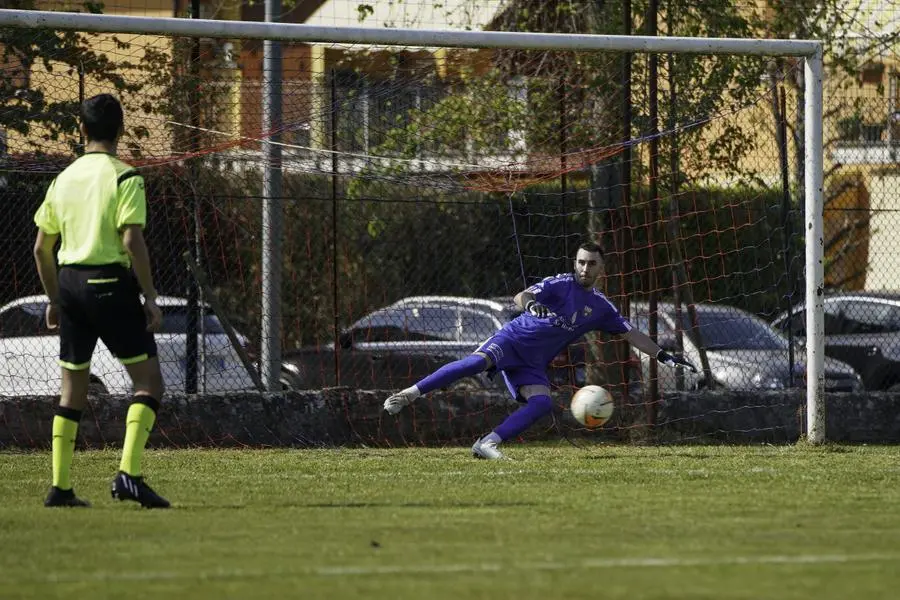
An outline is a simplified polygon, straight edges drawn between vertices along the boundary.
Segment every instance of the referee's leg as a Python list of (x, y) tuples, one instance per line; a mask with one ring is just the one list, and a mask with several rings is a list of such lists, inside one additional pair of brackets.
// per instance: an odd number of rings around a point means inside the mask
[(112, 494), (114, 498), (139, 502), (144, 508), (167, 508), (171, 505), (167, 500), (156, 493), (144, 480), (142, 468), (142, 457), (159, 409), (164, 389), (158, 357), (154, 354), (137, 362), (132, 362), (122, 359), (133, 382), (134, 394), (127, 414), (125, 436), (118, 474), (112, 483)]
[(88, 507), (90, 503), (76, 496), (74, 492), (71, 473), (76, 440), (81, 417), (87, 402), (88, 387), (90, 382), (90, 369), (72, 370), (63, 366), (60, 402), (55, 412), (52, 424), (52, 485), (43, 505), (49, 507)]
[(145, 448), (156, 420), (164, 390), (155, 341), (152, 333), (147, 330), (147, 324), (137, 286), (129, 272), (119, 267), (106, 267), (93, 274), (87, 281), (87, 295), (93, 298), (93, 320), (97, 324), (100, 336), (110, 351), (125, 367), (133, 383), (133, 396), (127, 412), (122, 453), (118, 472), (112, 483), (111, 494), (114, 499), (135, 501), (145, 508), (168, 508), (171, 504), (148, 486), (143, 475), (142, 461)]
[(97, 339), (97, 335), (85, 313), (78, 292), (78, 282), (68, 268), (62, 268), (59, 274), (61, 301), (59, 313), (61, 383), (60, 398), (52, 423), (52, 485), (44, 504), (49, 507), (89, 507), (89, 503), (74, 495), (71, 472), (75, 446), (80, 420), (87, 403), (88, 388), (90, 383), (90, 362)]
[(158, 356), (152, 356), (143, 361), (125, 365), (127, 371), (133, 383), (134, 396), (148, 396), (160, 401), (165, 391)]
[(89, 366), (75, 371), (67, 366), (63, 366), (61, 370), (62, 374), (62, 381), (60, 399), (60, 407), (64, 407), (72, 410), (83, 411), (87, 403), (87, 399), (90, 382), (90, 371)]
[(159, 361), (155, 353), (150, 356), (141, 356), (139, 361), (133, 363), (127, 358), (121, 358), (133, 382), (133, 398), (127, 414), (125, 436), (119, 470), (133, 477), (142, 477), (142, 455), (160, 407), (164, 390)]

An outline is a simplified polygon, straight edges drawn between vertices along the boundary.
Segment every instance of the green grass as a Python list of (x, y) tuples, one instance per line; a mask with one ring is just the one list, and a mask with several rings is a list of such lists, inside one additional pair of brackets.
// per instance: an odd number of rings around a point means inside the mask
[(175, 503), (171, 511), (149, 511), (110, 501), (107, 487), (118, 458), (111, 450), (78, 453), (75, 466), (76, 492), (95, 503), (91, 510), (45, 509), (41, 503), (48, 485), (50, 457), (47, 453), (0, 453), (0, 598), (194, 598), (344, 598), (487, 599), (602, 598), (641, 599), (896, 598), (900, 587), (900, 468), (895, 447), (595, 447), (585, 450), (565, 445), (506, 445), (514, 461), (474, 462), (464, 448), (381, 450), (173, 450), (149, 452), (144, 462), (153, 486)]

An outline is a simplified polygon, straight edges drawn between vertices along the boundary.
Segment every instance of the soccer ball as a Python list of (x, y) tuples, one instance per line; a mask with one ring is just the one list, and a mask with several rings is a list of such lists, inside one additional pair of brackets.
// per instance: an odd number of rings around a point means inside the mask
[(579, 389), (574, 395), (571, 402), (571, 412), (578, 422), (590, 429), (598, 428), (608, 421), (612, 415), (614, 407), (614, 401), (610, 393), (602, 387), (597, 385), (588, 385)]

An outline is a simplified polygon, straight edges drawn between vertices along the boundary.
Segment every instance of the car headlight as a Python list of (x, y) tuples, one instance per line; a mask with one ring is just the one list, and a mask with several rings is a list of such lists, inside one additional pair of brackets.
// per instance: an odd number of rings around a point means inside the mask
[(734, 366), (728, 366), (714, 369), (712, 374), (716, 382), (720, 385), (726, 388), (739, 390), (744, 389), (762, 389), (777, 390), (786, 388), (785, 382), (778, 377), (760, 372)]
[(786, 387), (784, 381), (774, 376), (768, 375), (764, 375), (761, 373), (755, 373), (750, 381), (754, 388), (777, 390), (778, 389), (783, 389)]
[(720, 385), (726, 388), (732, 388), (739, 387), (742, 378), (740, 370), (729, 367), (712, 368), (712, 376), (716, 384)]

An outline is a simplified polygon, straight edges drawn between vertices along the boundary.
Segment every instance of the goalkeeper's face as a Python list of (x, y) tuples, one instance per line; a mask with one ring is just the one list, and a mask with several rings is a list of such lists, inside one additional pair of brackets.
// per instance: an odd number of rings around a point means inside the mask
[(600, 253), (579, 249), (574, 262), (574, 273), (580, 285), (586, 288), (592, 287), (597, 279), (603, 274), (603, 260)]

